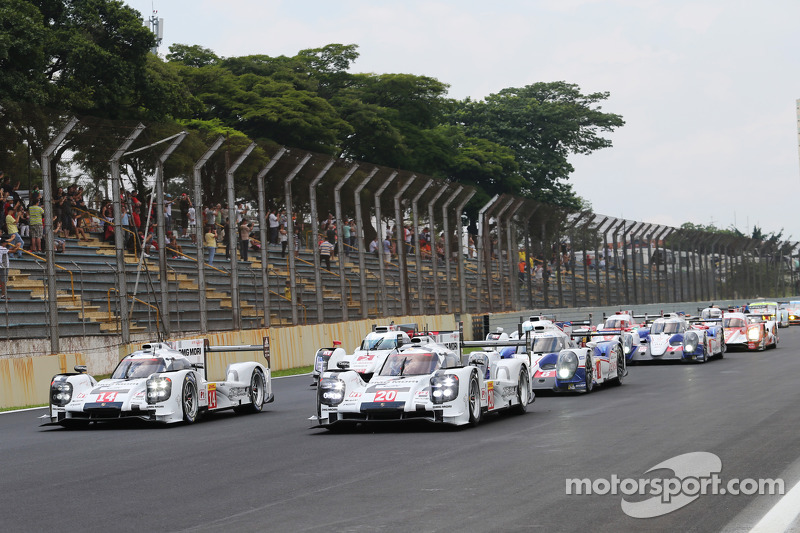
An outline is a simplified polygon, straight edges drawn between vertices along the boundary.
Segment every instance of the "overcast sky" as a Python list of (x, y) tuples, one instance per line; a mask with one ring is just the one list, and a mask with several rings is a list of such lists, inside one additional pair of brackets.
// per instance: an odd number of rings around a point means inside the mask
[(165, 20), (162, 56), (171, 43), (198, 44), (226, 57), (252, 54), (287, 55), (333, 43), (358, 44), (360, 56), (353, 66), (353, 72), (408, 73), (434, 77), (450, 85), (449, 97), (480, 99), (507, 87), (562, 80), (578, 85), (584, 93), (608, 90), (611, 95), (602, 109), (622, 115), (627, 124), (611, 136), (614, 147), (571, 159), (576, 170), (570, 180), (577, 194), (589, 200), (597, 213), (677, 226), (686, 221), (748, 230), (756, 223), (766, 231), (784, 230), (784, 236), (800, 241), (800, 167), (796, 99), (800, 97), (800, 0), (499, 0), (495, 2), (464, 0), (285, 0), (125, 0), (148, 18), (154, 7)]

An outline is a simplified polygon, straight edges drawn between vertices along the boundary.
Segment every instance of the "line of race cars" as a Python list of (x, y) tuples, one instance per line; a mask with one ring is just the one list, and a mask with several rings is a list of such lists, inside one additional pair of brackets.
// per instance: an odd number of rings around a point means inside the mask
[[(778, 328), (800, 322), (800, 302), (779, 303), (759, 301), (742, 308), (723, 310), (714, 306), (699, 310), (698, 316), (670, 313), (648, 318), (624, 310), (607, 317), (599, 324), (556, 321), (554, 317), (531, 316), (509, 335), (499, 329), (480, 341), (463, 341), (463, 331), (418, 331), (416, 324), (375, 326), (350, 355), (335, 341), (333, 347), (317, 350), (312, 377), (316, 392), (314, 427), (331, 429), (362, 424), (414, 420), (453, 425), (477, 425), (484, 415), (505, 410), (524, 414), (538, 391), (589, 393), (598, 385), (623, 385), (630, 364), (647, 361), (670, 360), (704, 363), (736, 346), (749, 350), (762, 350), (779, 345)], [(123, 358), (109, 378), (99, 381), (86, 373), (86, 367), (76, 366), (75, 372), (55, 375), (50, 384), (50, 408), (44, 425), (83, 427), (93, 422), (133, 418), (160, 423), (195, 422), (203, 413), (228, 409), (240, 412), (260, 412), (265, 404), (273, 401), (267, 341), (264, 348), (267, 365), (252, 361), (228, 364), (223, 381), (208, 380), (206, 356), (207, 351), (254, 350), (262, 347), (210, 347), (204, 339), (151, 343)]]

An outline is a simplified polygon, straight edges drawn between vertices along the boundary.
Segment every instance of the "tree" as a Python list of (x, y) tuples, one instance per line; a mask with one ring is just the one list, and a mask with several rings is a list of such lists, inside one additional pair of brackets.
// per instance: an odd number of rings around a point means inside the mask
[(563, 82), (547, 83), (537, 83), (520, 88), (506, 88), (480, 102), (469, 99), (457, 103), (448, 118), (451, 124), (462, 126), (467, 135), (486, 139), (513, 149), (525, 187), (520, 191), (523, 195), (573, 208), (580, 206), (567, 181), (574, 168), (567, 159), (571, 154), (589, 154), (596, 150), (612, 146), (611, 141), (601, 135), (625, 124), (619, 115), (602, 112), (599, 103), (608, 98), (609, 93), (601, 92), (584, 95), (576, 85)]

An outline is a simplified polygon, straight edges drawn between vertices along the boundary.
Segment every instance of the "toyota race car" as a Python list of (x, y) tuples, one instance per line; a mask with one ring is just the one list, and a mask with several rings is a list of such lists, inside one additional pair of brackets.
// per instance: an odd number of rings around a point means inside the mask
[(741, 348), (749, 350), (764, 350), (769, 347), (777, 347), (778, 341), (777, 324), (773, 321), (764, 321), (761, 315), (756, 315), (735, 312), (724, 314), (723, 325), (727, 347)]
[(675, 360), (705, 362), (710, 358), (716, 356), (722, 358), (725, 350), (725, 339), (720, 322), (714, 322), (715, 319), (708, 318), (702, 323), (693, 324), (684, 317), (674, 313), (670, 313), (653, 321), (643, 350), (639, 350), (633, 357), (633, 361)]
[(507, 409), (523, 414), (534, 397), (531, 392), (527, 356), (514, 354), (504, 359), (497, 351), (482, 351), (469, 354), (467, 365), (462, 364), (457, 354), (441, 345), (416, 343), (386, 357), (381, 367), (368, 383), (361, 374), (348, 368), (348, 361), (341, 361), (335, 371), (331, 360), (331, 368), (322, 375), (317, 392), (317, 414), (310, 418), (318, 423), (315, 427), (331, 428), (362, 423), (417, 420), (456, 425), (477, 425), (484, 414)]
[(789, 301), (781, 304), (781, 308), (786, 309), (790, 325), (800, 325), (800, 301)]
[(232, 363), (227, 368), (225, 381), (211, 382), (206, 380), (203, 345), (204, 339), (181, 341), (175, 345), (200, 344), (186, 351), (187, 355), (165, 343), (157, 342), (147, 344), (122, 359), (108, 379), (97, 381), (85, 372), (85, 367), (76, 366), (76, 373), (58, 374), (52, 379), (50, 387), (50, 413), (42, 417), (50, 420), (45, 425), (59, 425), (67, 427), (81, 427), (93, 422), (132, 418), (165, 423), (184, 422), (193, 424), (204, 412), (233, 409), (239, 412), (260, 412), (264, 404), (273, 401), (270, 369), (257, 362)]

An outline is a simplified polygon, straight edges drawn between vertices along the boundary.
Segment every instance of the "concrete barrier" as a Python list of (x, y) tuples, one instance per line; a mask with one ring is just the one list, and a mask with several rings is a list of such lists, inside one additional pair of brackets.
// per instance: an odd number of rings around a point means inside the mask
[[(72, 338), (69, 343), (70, 354), (44, 355), (49, 345), (49, 339), (39, 339), (20, 342), (6, 341), (3, 353), (8, 354), (0, 358), (0, 408), (18, 407), (48, 403), (49, 384), (54, 374), (73, 371), (75, 364), (87, 365), (90, 375), (109, 374), (121, 358), (154, 339), (140, 335), (133, 344), (124, 345), (119, 342), (119, 337), (111, 336)], [(360, 320), (337, 323), (212, 333), (205, 335), (190, 335), (172, 339), (208, 338), (211, 345), (261, 345), (264, 337), (270, 336), (272, 370), (279, 370), (311, 365), (318, 348), (332, 345), (333, 340), (339, 340), (347, 351), (352, 351), (375, 324), (398, 323), (414, 323), (432, 330), (452, 330), (458, 328), (454, 315), (412, 316), (390, 317), (383, 320)], [(264, 361), (261, 352), (221, 352), (208, 355), (208, 377), (213, 380), (222, 380), (227, 365), (233, 362), (251, 360)], [(462, 314), (465, 325), (465, 338), (471, 340), (471, 316)]]

